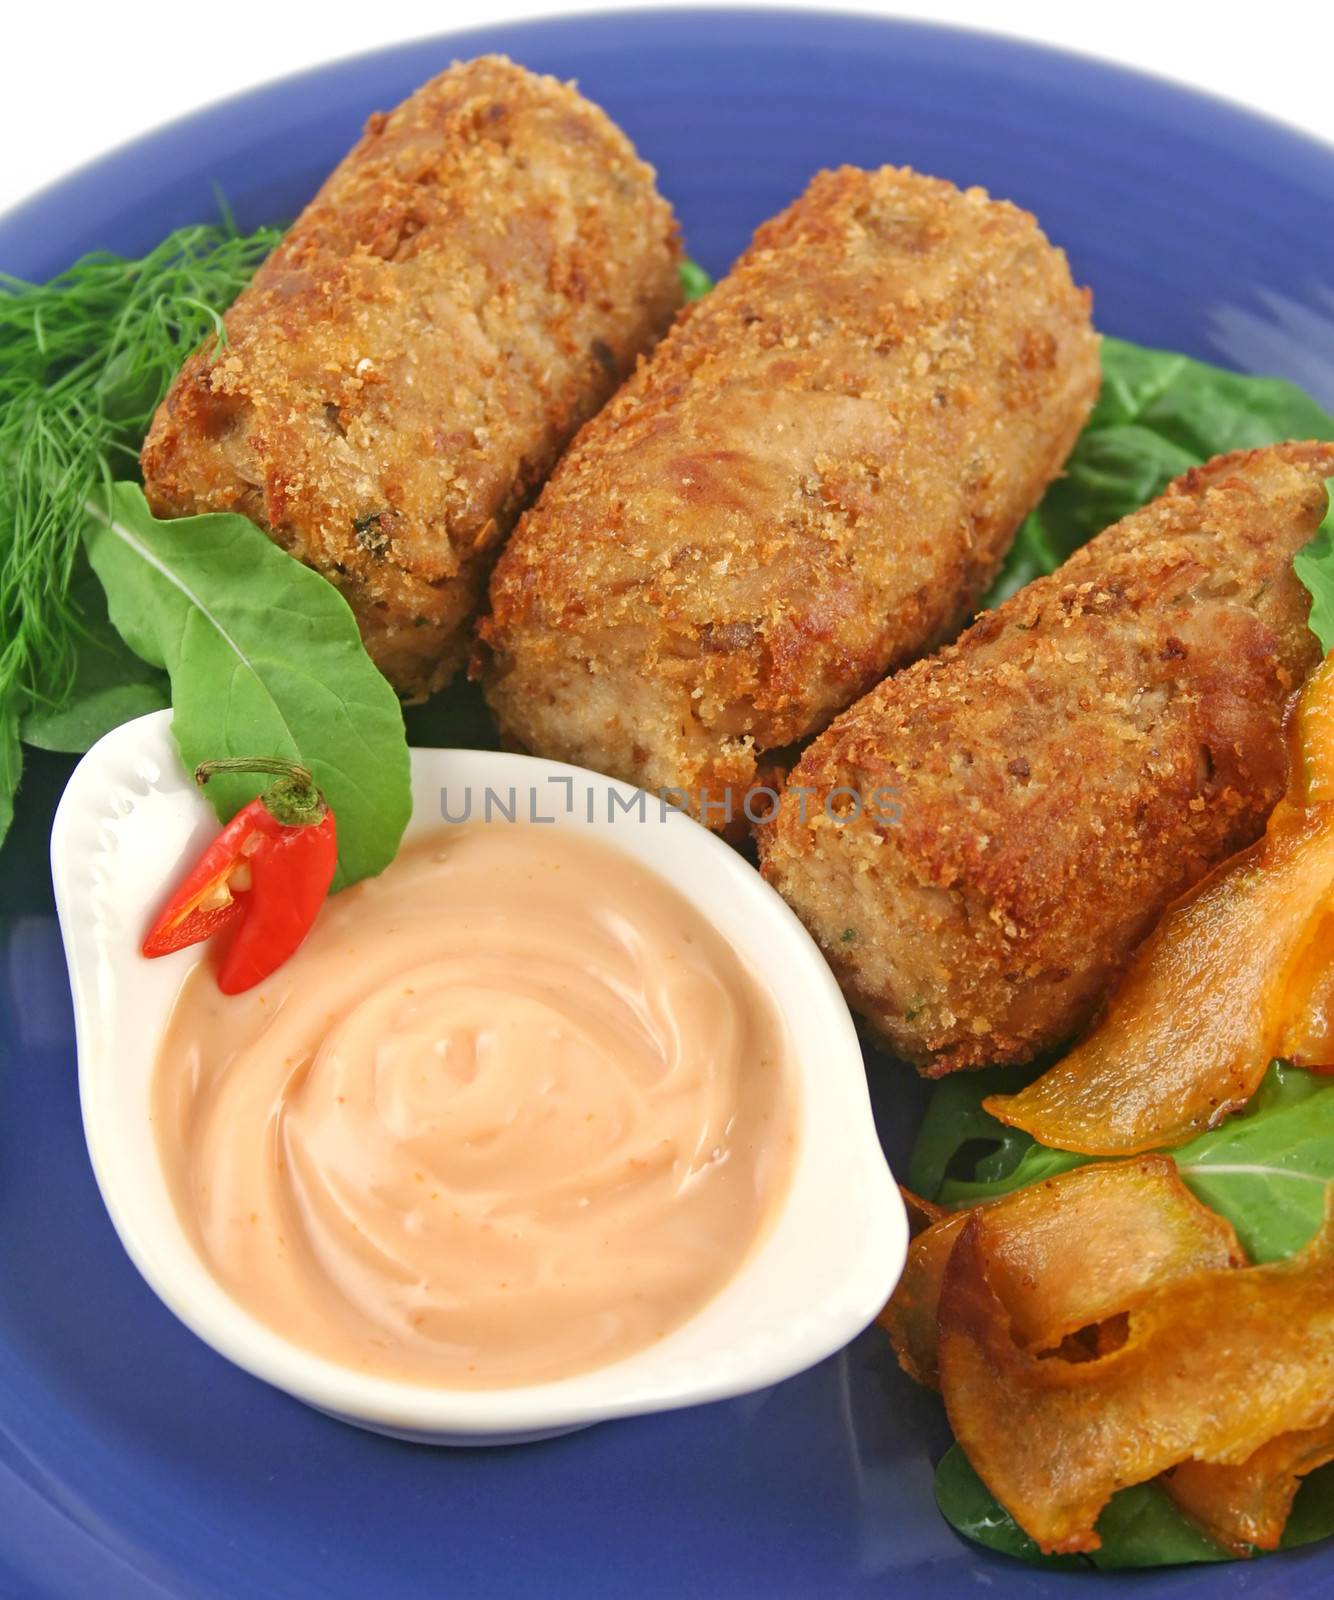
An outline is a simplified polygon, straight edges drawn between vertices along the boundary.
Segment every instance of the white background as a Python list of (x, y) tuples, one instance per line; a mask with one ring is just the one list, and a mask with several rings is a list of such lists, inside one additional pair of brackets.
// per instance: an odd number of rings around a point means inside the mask
[[(216, 5), (192, 0), (14, 0), (5, 21), (5, 136), (0, 144), (0, 210), (73, 167), (156, 124), (228, 94), (303, 67), (391, 42), (502, 20), (611, 6), (538, 0), (500, 5), (470, 0), (228, 0)], [(915, 17), (1007, 32), (1115, 59), (1236, 99), (1334, 141), (1334, 7), (1329, 0), (1254, 0), (1245, 5), (1103, 0), (944, 0), (937, 5), (848, 5), (841, 8)]]

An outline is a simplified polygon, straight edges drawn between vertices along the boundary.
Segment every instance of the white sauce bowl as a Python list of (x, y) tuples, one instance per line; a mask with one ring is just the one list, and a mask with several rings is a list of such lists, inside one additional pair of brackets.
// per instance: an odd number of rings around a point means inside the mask
[[(593, 833), (669, 880), (765, 978), (790, 1032), (797, 1093), (797, 1147), (789, 1186), (766, 1233), (718, 1295), (669, 1335), (613, 1364), (553, 1382), (488, 1390), (450, 1389), (368, 1376), (328, 1361), (287, 1340), (240, 1307), (216, 1281), (182, 1230), (158, 1159), (149, 1097), (159, 1045), (176, 992), (199, 950), (146, 962), (137, 948), (162, 891), (217, 830), (216, 817), (179, 763), (166, 710), (124, 725), (103, 738), (78, 764), (59, 806), (52, 830), (52, 876), (73, 991), (84, 1129), (95, 1175), (115, 1228), (135, 1265), (165, 1304), (204, 1341), (240, 1367), (329, 1415), (380, 1432), (440, 1445), (513, 1443), (611, 1419), (724, 1399), (784, 1380), (836, 1352), (875, 1318), (898, 1279), (908, 1247), (906, 1217), (875, 1132), (858, 1040), (847, 1008), (819, 951), (786, 904), (732, 848), (650, 796), (637, 811), (634, 788), (578, 768), (517, 755), (455, 750), (414, 749), (411, 837), (442, 828), (441, 791), (457, 817), (470, 790), (476, 820), (485, 789), (518, 794), (518, 821), (556, 813), (559, 825)], [(619, 807), (608, 821), (609, 795)]]

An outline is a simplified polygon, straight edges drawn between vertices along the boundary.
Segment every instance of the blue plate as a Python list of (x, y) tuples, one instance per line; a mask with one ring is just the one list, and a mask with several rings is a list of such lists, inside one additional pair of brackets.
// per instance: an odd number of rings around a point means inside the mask
[[(115, 1239), (94, 1187), (80, 1132), (70, 1007), (44, 862), (51, 807), (69, 763), (33, 756), (0, 877), (0, 982), (0, 1597), (72, 1600), (439, 1600), (439, 1596), (686, 1595), (997, 1597), (1085, 1595), (1112, 1582), (1134, 1597), (1258, 1594), (1280, 1600), (1334, 1593), (1334, 1553), (1318, 1549), (1246, 1565), (1108, 1578), (1039, 1572), (965, 1544), (934, 1511), (930, 1464), (947, 1439), (937, 1400), (903, 1380), (874, 1332), (816, 1370), (760, 1395), (691, 1412), (616, 1424), (535, 1447), (455, 1453), (397, 1444), (330, 1422), (227, 1366), (176, 1323), (140, 1281)], [(695, 254), (714, 272), (824, 164), (903, 162), (1028, 204), (1094, 289), (1101, 328), (1250, 370), (1285, 374), (1334, 405), (1334, 296), (1328, 270), (1334, 227), (1334, 152), (1224, 104), (1084, 60), (983, 36), (827, 13), (700, 11), (591, 16), (499, 28), (384, 51), (270, 86), (190, 117), (107, 157), (0, 220), (0, 268), (44, 278), (96, 246), (137, 253), (175, 225), (205, 217), (217, 182), (246, 226), (294, 214), (375, 108), (389, 106), (454, 58), (501, 49), (531, 67), (578, 79), (657, 166)], [(905, 1073), (877, 1083), (885, 1142), (901, 1157), (921, 1095)]]

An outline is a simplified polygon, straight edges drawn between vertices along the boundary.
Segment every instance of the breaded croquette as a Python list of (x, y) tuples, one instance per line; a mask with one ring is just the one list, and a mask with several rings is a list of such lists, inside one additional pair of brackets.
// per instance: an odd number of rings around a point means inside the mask
[[(1324, 480), (1334, 474), (1334, 444), (1293, 443), (1220, 457), (1174, 482), (1162, 497), (1104, 532), (1060, 567), (982, 617), (953, 645), (891, 678), (836, 720), (794, 767), (778, 818), (760, 841), (764, 872), (814, 932), (857, 1007), (894, 1052), (933, 1073), (1030, 1058), (1076, 1033), (1164, 909), (1221, 860), (1256, 839), (1285, 784), (1284, 706), (1321, 655), (1291, 558), (1313, 535), (1326, 507)], [(878, 790), (896, 791), (887, 824), (859, 805)]]
[[(511, 541), (494, 573), (480, 659), (488, 699), (506, 736), (537, 753), (584, 764), (648, 787), (736, 794), (754, 781), (760, 755), (810, 735), (886, 673), (956, 630), (991, 580), (1021, 521), (1063, 462), (1095, 399), (1100, 373), (1087, 293), (1073, 286), (1066, 261), (1025, 211), (903, 168), (820, 173), (800, 200), (763, 227), (727, 277), (685, 314), (607, 409), (584, 428)], [(704, 820), (722, 825), (723, 806), (711, 804)]]
[(154, 420), (141, 458), (148, 500), (160, 517), (234, 509), (260, 524), (285, 548), (334, 582), (349, 600), (373, 659), (402, 693), (417, 698), (444, 684), (467, 654), (466, 629), (496, 550), (578, 426), (601, 405), (668, 324), (680, 300), (677, 229), (649, 169), (606, 115), (567, 86), (490, 56), (451, 68), (387, 115), (378, 114), (226, 316), (226, 348), (207, 345), (189, 358)]

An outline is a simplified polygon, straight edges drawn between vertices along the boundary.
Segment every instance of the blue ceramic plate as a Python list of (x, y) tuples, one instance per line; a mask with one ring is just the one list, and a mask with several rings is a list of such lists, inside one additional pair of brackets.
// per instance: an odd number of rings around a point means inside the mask
[[(810, 1374), (737, 1402), (603, 1428), (530, 1448), (452, 1453), (392, 1443), (328, 1421), (226, 1365), (176, 1323), (139, 1279), (116, 1241), (93, 1184), (80, 1132), (68, 987), (50, 902), (45, 856), (50, 810), (69, 763), (33, 756), (0, 879), (0, 1050), (0, 1597), (72, 1600), (439, 1600), (443, 1596), (766, 1596), (1060, 1597), (1116, 1587), (1128, 1596), (1305, 1598), (1334, 1593), (1334, 1552), (1317, 1549), (1250, 1565), (1108, 1578), (1039, 1572), (968, 1546), (934, 1512), (930, 1466), (946, 1439), (937, 1401), (903, 1380), (874, 1332)], [(217, 182), (246, 226), (294, 214), (374, 109), (389, 106), (454, 58), (500, 49), (533, 68), (579, 79), (657, 166), (694, 254), (716, 273), (821, 165), (897, 161), (1031, 206), (1094, 291), (1102, 329), (1253, 371), (1284, 374), (1334, 404), (1334, 151), (1218, 102), (1087, 61), (977, 35), (829, 14), (693, 11), (591, 16), (495, 29), (388, 50), (262, 89), (189, 118), (107, 157), (0, 220), (0, 269), (45, 278), (95, 246), (136, 253), (175, 225), (205, 217)], [(878, 1083), (882, 1128), (892, 1156), (902, 1156), (921, 1097), (906, 1075)]]

